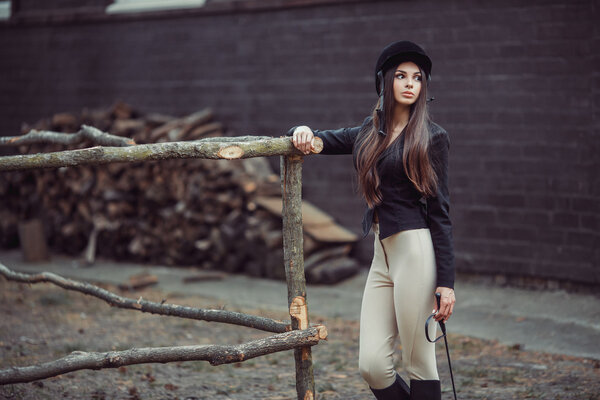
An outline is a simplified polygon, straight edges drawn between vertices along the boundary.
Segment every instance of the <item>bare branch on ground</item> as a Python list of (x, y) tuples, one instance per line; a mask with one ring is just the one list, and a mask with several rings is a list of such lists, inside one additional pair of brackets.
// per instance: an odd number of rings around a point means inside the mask
[(145, 300), (140, 297), (139, 300), (123, 297), (91, 284), (65, 278), (53, 273), (45, 272), (34, 274), (19, 273), (8, 268), (0, 262), (0, 275), (4, 276), (7, 280), (28, 283), (50, 282), (67, 290), (76, 291), (99, 298), (113, 306), (154, 314), (172, 316), (191, 319), (226, 323), (249, 327), (269, 332), (280, 333), (291, 330), (289, 324), (279, 321), (264, 317), (250, 315), (242, 313), (224, 310), (203, 309), (165, 303), (163, 304)]

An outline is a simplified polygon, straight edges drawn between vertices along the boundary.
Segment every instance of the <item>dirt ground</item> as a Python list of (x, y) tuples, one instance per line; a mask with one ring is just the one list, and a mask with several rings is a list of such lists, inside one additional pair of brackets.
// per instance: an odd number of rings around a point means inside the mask
[[(23, 285), (0, 279), (0, 369), (56, 359), (76, 350), (89, 351), (121, 350), (136, 347), (207, 344), (235, 344), (270, 335), (264, 332), (230, 325), (157, 316), (110, 307), (101, 300), (73, 292), (68, 292), (49, 284)], [(163, 364), (148, 364), (96, 371), (79, 371), (31, 383), (0, 386), (0, 399), (290, 399), (296, 399), (293, 353), (288, 351), (253, 359), (240, 363), (213, 367), (204, 361)], [(534, 352), (450, 333), (449, 342), (459, 399), (557, 399), (600, 399), (600, 361)], [(317, 395), (321, 399), (373, 399), (367, 386), (358, 373), (358, 322), (338, 319), (325, 319), (312, 315), (311, 322), (323, 322), (329, 330), (329, 339), (312, 348)], [(205, 308), (222, 308), (224, 304), (215, 304), (208, 299), (146, 289), (127, 296)], [(452, 399), (452, 392), (443, 341), (437, 347), (444, 399)], [(287, 320), (287, 314), (255, 309), (233, 310)], [(400, 348), (398, 344), (397, 363), (401, 369)], [(106, 287), (117, 292), (116, 287)]]

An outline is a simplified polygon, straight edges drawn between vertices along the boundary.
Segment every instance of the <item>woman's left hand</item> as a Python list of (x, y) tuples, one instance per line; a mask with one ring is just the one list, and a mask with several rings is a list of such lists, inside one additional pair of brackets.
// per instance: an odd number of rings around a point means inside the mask
[(436, 314), (434, 318), (437, 321), (447, 322), (453, 312), (454, 305), (456, 301), (454, 290), (450, 288), (444, 287), (439, 287), (435, 289), (435, 293), (441, 293), (440, 308), (438, 311), (437, 307), (437, 303), (438, 302), (434, 301)]

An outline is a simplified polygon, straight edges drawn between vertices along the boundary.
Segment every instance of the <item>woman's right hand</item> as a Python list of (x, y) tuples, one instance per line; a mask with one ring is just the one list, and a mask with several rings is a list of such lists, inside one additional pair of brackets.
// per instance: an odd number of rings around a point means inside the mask
[(311, 129), (307, 126), (299, 126), (294, 130), (292, 138), (293, 143), (296, 148), (305, 154), (309, 154), (314, 149), (314, 135)]

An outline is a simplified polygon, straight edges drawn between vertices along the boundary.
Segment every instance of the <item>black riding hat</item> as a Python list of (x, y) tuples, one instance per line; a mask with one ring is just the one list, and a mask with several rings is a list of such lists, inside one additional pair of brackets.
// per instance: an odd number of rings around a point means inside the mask
[(376, 80), (376, 90), (379, 96), (380, 92), (380, 78), (379, 73), (380, 71), (382, 76), (387, 70), (405, 61), (411, 61), (418, 65), (425, 73), (428, 80), (430, 79), (432, 66), (431, 60), (420, 46), (410, 41), (398, 41), (390, 44), (383, 49), (377, 61), (375, 70)]
[(375, 70), (376, 90), (380, 98), (377, 110), (379, 117), (379, 134), (386, 136), (386, 131), (384, 113), (384, 81), (383, 76), (386, 71), (405, 61), (411, 61), (418, 65), (424, 72), (428, 81), (430, 80), (432, 64), (431, 60), (420, 46), (410, 41), (398, 41), (390, 44), (383, 49), (377, 61)]

